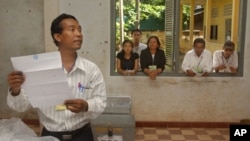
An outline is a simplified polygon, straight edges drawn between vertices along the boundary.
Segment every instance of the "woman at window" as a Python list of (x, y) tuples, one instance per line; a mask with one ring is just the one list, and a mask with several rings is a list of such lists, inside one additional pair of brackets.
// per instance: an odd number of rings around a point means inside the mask
[(135, 75), (138, 70), (138, 64), (139, 56), (138, 54), (133, 52), (133, 42), (129, 40), (124, 40), (122, 44), (122, 50), (118, 53), (116, 59), (117, 57), (117, 70), (120, 74), (127, 75)]
[(147, 43), (147, 47), (144, 51), (143, 49), (140, 56), (140, 62), (142, 71), (150, 77), (150, 79), (155, 80), (157, 75), (161, 73), (165, 68), (166, 59), (165, 56), (164, 51), (160, 49), (160, 42), (157, 36), (152, 36), (148, 39)]

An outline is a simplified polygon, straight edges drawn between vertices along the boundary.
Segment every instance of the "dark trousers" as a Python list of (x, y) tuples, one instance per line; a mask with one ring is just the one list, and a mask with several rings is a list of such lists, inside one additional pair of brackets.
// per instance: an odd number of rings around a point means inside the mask
[(94, 141), (92, 132), (90, 124), (88, 124), (86, 125), (81, 128), (74, 131), (68, 132), (53, 132), (49, 131), (44, 128), (43, 129), (41, 135), (42, 136), (52, 136), (57, 138), (61, 141)]

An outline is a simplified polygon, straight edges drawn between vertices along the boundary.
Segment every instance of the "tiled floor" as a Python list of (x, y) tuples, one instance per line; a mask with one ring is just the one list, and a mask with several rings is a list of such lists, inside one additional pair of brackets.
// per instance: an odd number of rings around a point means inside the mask
[[(136, 137), (135, 141), (229, 141), (229, 129), (227, 128), (137, 128), (136, 131)], [(29, 127), (33, 129), (38, 135), (40, 130), (39, 126), (29, 125)]]
[(179, 128), (137, 128), (136, 131), (136, 141), (229, 141), (229, 129), (225, 128)]

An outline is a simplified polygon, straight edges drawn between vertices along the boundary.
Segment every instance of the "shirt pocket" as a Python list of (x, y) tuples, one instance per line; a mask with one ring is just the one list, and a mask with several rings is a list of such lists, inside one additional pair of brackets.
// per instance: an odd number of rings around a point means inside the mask
[(92, 91), (91, 87), (87, 86), (89, 85), (84, 85), (84, 83), (80, 83), (80, 82), (75, 86), (74, 87), (74, 92), (75, 98), (80, 99), (85, 99), (85, 100), (89, 99)]

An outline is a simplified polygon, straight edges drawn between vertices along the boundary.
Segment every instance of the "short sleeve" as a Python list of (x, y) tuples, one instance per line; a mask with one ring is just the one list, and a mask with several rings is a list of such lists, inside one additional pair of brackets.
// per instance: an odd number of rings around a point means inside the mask
[(132, 55), (134, 59), (138, 59), (139, 57), (138, 53), (133, 53), (133, 55)]
[(123, 59), (123, 53), (121, 52), (119, 52), (116, 57), (117, 58), (121, 60)]

